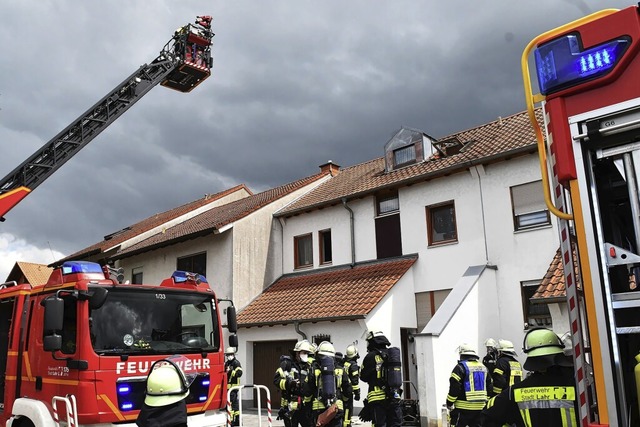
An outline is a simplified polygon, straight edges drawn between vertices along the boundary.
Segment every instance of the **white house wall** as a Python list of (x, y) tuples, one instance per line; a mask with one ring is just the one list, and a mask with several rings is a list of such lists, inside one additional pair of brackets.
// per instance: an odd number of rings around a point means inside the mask
[(231, 298), (232, 272), (231, 268), (232, 262), (232, 236), (233, 229), (221, 234), (213, 234), (173, 245), (168, 246), (119, 261), (116, 266), (125, 268), (125, 277), (130, 281), (133, 268), (141, 267), (143, 272), (143, 283), (158, 284), (169, 276), (176, 270), (178, 258), (204, 252), (207, 252), (207, 272), (206, 276), (211, 288), (215, 291), (218, 298)]

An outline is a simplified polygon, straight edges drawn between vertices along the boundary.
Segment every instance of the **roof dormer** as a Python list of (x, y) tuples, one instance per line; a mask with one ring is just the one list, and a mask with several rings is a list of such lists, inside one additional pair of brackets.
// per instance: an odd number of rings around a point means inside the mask
[(395, 134), (385, 145), (385, 171), (388, 172), (423, 161), (433, 153), (434, 149), (432, 144), (435, 140), (424, 132), (418, 130), (402, 127)]

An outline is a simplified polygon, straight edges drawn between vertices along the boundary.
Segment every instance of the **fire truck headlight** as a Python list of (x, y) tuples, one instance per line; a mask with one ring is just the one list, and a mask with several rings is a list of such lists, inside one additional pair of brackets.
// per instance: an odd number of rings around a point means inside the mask
[(546, 43), (535, 49), (535, 61), (540, 93), (546, 95), (602, 76), (611, 71), (620, 60), (630, 44), (630, 40), (626, 37), (621, 37), (583, 51), (581, 40), (578, 34), (564, 36)]

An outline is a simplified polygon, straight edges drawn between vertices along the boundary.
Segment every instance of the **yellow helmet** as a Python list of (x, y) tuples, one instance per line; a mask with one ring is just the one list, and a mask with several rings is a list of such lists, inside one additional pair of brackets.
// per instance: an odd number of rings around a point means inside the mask
[(187, 378), (179, 367), (174, 363), (166, 359), (154, 363), (151, 368), (151, 371), (147, 379), (146, 390), (146, 396), (144, 401), (148, 406), (157, 407), (169, 405), (177, 402), (185, 398), (189, 395), (189, 384)]
[(564, 354), (564, 344), (558, 336), (551, 330), (544, 328), (537, 328), (529, 331), (525, 336), (524, 340), (523, 351), (530, 357), (543, 356), (557, 354)]
[(309, 353), (312, 353), (313, 351), (312, 347), (308, 340), (304, 340), (298, 341), (295, 345), (293, 351), (296, 352), (305, 351)]
[(497, 349), (502, 353), (510, 354), (513, 355), (517, 355), (514, 346), (512, 342), (508, 340), (501, 339), (498, 341), (498, 345)]

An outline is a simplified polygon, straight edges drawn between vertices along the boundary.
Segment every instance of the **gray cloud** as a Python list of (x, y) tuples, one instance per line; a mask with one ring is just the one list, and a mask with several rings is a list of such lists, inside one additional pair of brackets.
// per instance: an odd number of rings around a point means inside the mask
[[(519, 2), (495, 0), (489, 2), (437, 1), (283, 1), (131, 1), (89, 2), (77, 0), (19, 1), (0, 5), (0, 40), (5, 48), (0, 59), (0, 177), (10, 171), (146, 61), (152, 61), (175, 29), (202, 14), (214, 15), (214, 76), (188, 95), (157, 87), (12, 211), (0, 230), (37, 246), (69, 253), (101, 239), (104, 235), (161, 211), (242, 182), (257, 191), (315, 173), (327, 159), (346, 166), (379, 157), (389, 136), (402, 125), (418, 128), (439, 137), (525, 110), (519, 59), (526, 44), (538, 34), (602, 8), (598, 1), (555, 1)], [(606, 7), (627, 7), (629, 3), (615, 0)]]

